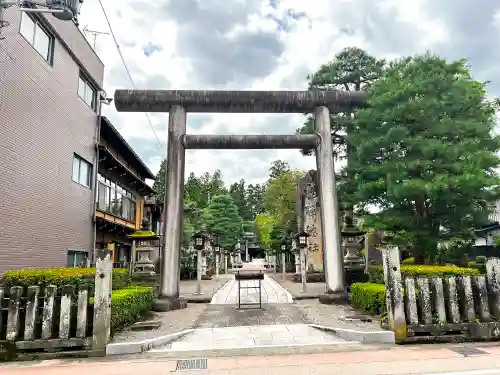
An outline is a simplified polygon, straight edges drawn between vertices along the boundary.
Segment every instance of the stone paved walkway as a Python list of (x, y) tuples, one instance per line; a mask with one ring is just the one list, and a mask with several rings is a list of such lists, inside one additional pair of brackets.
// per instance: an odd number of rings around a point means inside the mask
[(282, 346), (323, 345), (338, 345), (347, 341), (343, 340), (328, 333), (314, 329), (305, 324), (293, 324), (291, 325), (268, 325), (229, 327), (221, 328), (208, 328), (198, 329), (193, 332), (157, 351), (181, 351), (204, 350), (229, 349)]
[[(291, 294), (274, 280), (266, 275), (265, 276), (261, 283), (262, 303), (276, 303), (280, 304), (287, 303), (293, 303), (293, 299)], [(227, 304), (236, 305), (238, 302), (238, 281), (233, 279), (217, 292), (212, 299), (211, 304)], [(244, 281), (241, 281), (241, 304), (258, 302), (259, 298), (258, 294), (259, 290), (257, 289), (259, 281), (257, 280), (248, 280)], [(248, 287), (254, 287), (251, 289), (245, 289)]]
[(301, 324), (306, 323), (302, 314), (293, 304), (269, 304), (263, 305), (263, 309), (245, 309), (239, 310), (231, 305), (215, 305), (209, 304), (199, 317), (194, 326), (198, 328), (236, 327), (241, 326), (268, 325), (276, 325)]

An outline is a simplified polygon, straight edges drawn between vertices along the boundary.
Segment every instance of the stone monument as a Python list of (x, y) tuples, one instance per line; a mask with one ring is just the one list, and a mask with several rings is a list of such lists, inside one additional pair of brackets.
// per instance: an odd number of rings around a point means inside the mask
[(317, 172), (314, 170), (310, 170), (298, 181), (297, 195), (298, 231), (306, 231), (310, 236), (308, 239), (308, 247), (306, 252), (307, 268), (309, 272), (323, 272), (324, 268), (321, 223), (321, 217), (319, 214), (319, 203), (317, 185)]

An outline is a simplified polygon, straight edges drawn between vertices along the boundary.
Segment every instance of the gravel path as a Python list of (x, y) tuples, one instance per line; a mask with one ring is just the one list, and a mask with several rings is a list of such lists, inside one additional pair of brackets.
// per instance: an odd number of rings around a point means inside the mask
[[(320, 325), (328, 327), (350, 329), (362, 331), (378, 331), (382, 330), (379, 317), (371, 317), (358, 311), (347, 305), (328, 305), (322, 304), (317, 300), (301, 300), (296, 302), (294, 304), (303, 315), (307, 323)], [(372, 318), (372, 322), (363, 322), (357, 319), (351, 321), (348, 317), (354, 317), (360, 316)]]
[(306, 286), (307, 290), (304, 294), (302, 291), (302, 283), (294, 282), (288, 279), (283, 280), (281, 274), (267, 274), (272, 278), (292, 295), (295, 301), (296, 300), (315, 298), (318, 298), (320, 294), (325, 293), (326, 289), (326, 285), (324, 282), (312, 283), (307, 283)]

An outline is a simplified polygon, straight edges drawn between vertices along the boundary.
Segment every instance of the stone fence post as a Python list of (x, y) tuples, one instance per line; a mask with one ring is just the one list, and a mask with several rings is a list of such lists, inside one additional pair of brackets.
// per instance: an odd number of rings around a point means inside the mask
[(383, 257), (384, 278), (386, 293), (386, 300), (388, 324), (390, 329), (395, 333), (396, 340), (406, 338), (407, 334), (407, 330), (404, 306), (402, 279), (400, 265), (399, 251), (397, 246), (390, 245), (386, 245), (382, 251)]
[(110, 337), (111, 323), (111, 304), (112, 282), (112, 258), (111, 260), (112, 251), (107, 249), (98, 249), (96, 252), (96, 267), (95, 284), (94, 307), (92, 345), (92, 350), (105, 350)]

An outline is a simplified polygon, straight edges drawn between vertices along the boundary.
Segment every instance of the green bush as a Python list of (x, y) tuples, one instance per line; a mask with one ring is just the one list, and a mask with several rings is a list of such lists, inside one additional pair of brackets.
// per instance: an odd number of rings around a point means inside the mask
[[(446, 275), (477, 275), (481, 273), (478, 269), (453, 266), (420, 265), (411, 265), (403, 264), (401, 267), (401, 272), (403, 277), (407, 276), (420, 277), (445, 276)], [(383, 266), (371, 266), (369, 269), (369, 281), (373, 283), (383, 284), (384, 282)]]
[[(0, 279), (0, 284), (7, 288), (15, 286), (21, 286), (25, 288), (32, 286), (38, 286), (43, 287), (47, 285), (54, 285), (58, 287), (65, 285), (71, 285), (76, 288), (84, 284), (88, 285), (90, 295), (93, 295), (96, 268), (52, 268), (50, 269), (39, 269), (27, 270), (7, 271)], [(113, 290), (128, 288), (132, 283), (127, 269), (114, 268), (112, 272), (112, 286)]]
[(414, 265), (415, 263), (415, 258), (413, 257), (409, 257), (411, 258), (404, 259), (402, 262), (402, 264), (407, 265)]
[(111, 320), (111, 328), (113, 332), (127, 325), (135, 323), (140, 319), (142, 315), (151, 309), (153, 300), (153, 291), (151, 287), (133, 287), (125, 289), (112, 291)]
[(486, 271), (486, 257), (484, 256), (477, 256), (475, 261), (469, 261), (468, 263), (468, 267), (471, 268), (478, 270), (479, 273), (485, 273)]
[(383, 284), (369, 283), (352, 283), (350, 290), (349, 301), (352, 306), (371, 314), (380, 314), (385, 313), (386, 309), (385, 292), (385, 288)]

